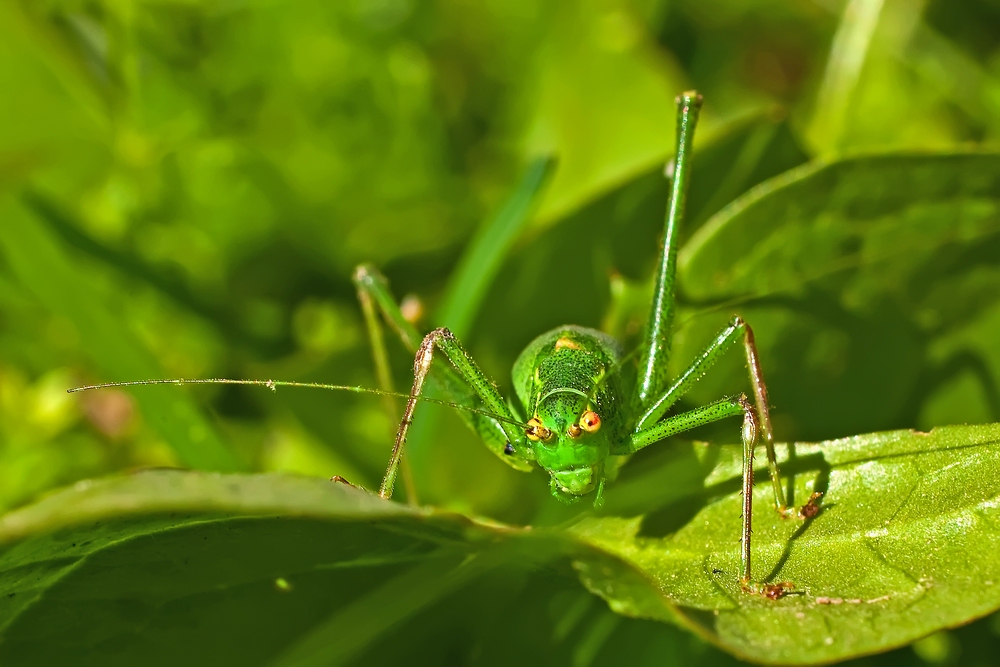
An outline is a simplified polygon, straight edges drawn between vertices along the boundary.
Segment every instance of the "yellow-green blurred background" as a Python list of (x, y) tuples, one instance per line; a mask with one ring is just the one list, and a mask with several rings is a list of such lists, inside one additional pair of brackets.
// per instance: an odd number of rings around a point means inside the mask
[[(382, 473), (394, 425), (377, 398), (291, 390), (149, 388), (68, 396), (64, 389), (80, 383), (158, 377), (251, 377), (375, 385), (350, 275), (357, 262), (372, 261), (385, 270), (397, 295), (418, 294), (429, 325), (449, 275), (477, 226), (502, 204), (532, 156), (554, 153), (561, 162), (515, 257), (566, 269), (561, 287), (538, 296), (538, 284), (501, 278), (465, 338), (473, 354), (505, 390), (512, 356), (534, 335), (565, 320), (596, 327), (608, 316), (610, 268), (638, 281), (649, 275), (661, 213), (630, 201), (657, 202), (666, 195), (661, 172), (673, 139), (673, 96), (695, 86), (707, 97), (697, 143), (701, 161), (691, 205), (691, 229), (756, 182), (807, 161), (848, 152), (998, 144), (1000, 136), (1000, 6), (993, 0), (915, 2), (911, 0), (677, 0), (538, 2), (523, 0), (206, 0), (2, 1), (0, 11), (0, 509), (21, 505), (51, 487), (124, 469), (158, 465), (341, 475), (371, 488)], [(811, 411), (796, 412), (791, 371), (775, 380), (779, 437), (824, 438), (881, 428), (996, 419), (995, 393), (958, 372), (945, 379), (970, 387), (944, 394), (914, 389), (919, 374), (907, 358), (891, 369), (909, 389), (877, 410), (865, 389), (866, 356), (836, 361), (853, 348), (820, 336), (811, 348), (847, 402), (840, 414), (823, 405), (824, 380), (806, 372)], [(450, 417), (428, 409), (432, 433), (419, 438), (411, 455), (421, 499), (524, 521), (547, 493), (543, 479), (506, 470)], [(407, 384), (410, 361), (398, 343), (390, 347), (400, 386)], [(588, 215), (591, 226), (614, 228), (614, 242), (572, 231)], [(558, 252), (535, 253), (546, 233), (562, 234)], [(901, 346), (889, 325), (878, 344)], [(613, 212), (599, 205), (617, 192)]]
[[(706, 97), (686, 234), (754, 184), (805, 162), (853, 152), (1000, 145), (1000, 4), (995, 0), (593, 0), (540, 2), (529, 0), (0, 0), (0, 511), (26, 503), (51, 488), (143, 465), (342, 476), (371, 488), (380, 481), (395, 425), (378, 398), (297, 390), (157, 387), (67, 395), (66, 388), (83, 383), (161, 377), (238, 377), (376, 384), (350, 274), (358, 262), (373, 261), (388, 274), (397, 296), (418, 295), (431, 327), (449, 276), (478, 226), (502, 205), (532, 157), (555, 154), (560, 167), (464, 340), (486, 371), (508, 391), (510, 363), (521, 347), (547, 327), (566, 322), (598, 326), (626, 316), (629, 305), (610, 313), (612, 270), (640, 286), (651, 270), (665, 193), (662, 171), (673, 140), (673, 95), (694, 86)], [(1000, 371), (997, 235), (979, 248), (982, 268), (936, 289), (938, 275), (909, 276), (905, 287), (876, 284), (878, 295), (859, 305), (835, 282), (817, 287), (809, 320), (758, 313), (779, 438), (821, 439), (880, 429), (1000, 420), (996, 386)], [(542, 474), (522, 475), (499, 464), (447, 411), (429, 406), (410, 455), (420, 500), (516, 521), (558, 517)], [(704, 304), (687, 304), (674, 366), (691, 357), (731, 309), (698, 319)], [(957, 660), (955, 640), (940, 634), (905, 655), (934, 664)], [(694, 401), (742, 390), (743, 371), (737, 358)], [(395, 342), (390, 348), (398, 386), (407, 386), (411, 360)], [(917, 297), (936, 295), (927, 310), (912, 309)], [(708, 435), (735, 440), (732, 424)], [(947, 284), (970, 288), (953, 300)]]

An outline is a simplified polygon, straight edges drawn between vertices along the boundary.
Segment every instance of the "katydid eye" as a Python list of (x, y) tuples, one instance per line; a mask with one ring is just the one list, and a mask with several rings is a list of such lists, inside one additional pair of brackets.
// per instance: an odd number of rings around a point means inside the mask
[(533, 417), (528, 423), (528, 427), (525, 432), (529, 440), (538, 442), (540, 440), (547, 443), (552, 441), (554, 437), (553, 431), (545, 427), (537, 417)]
[(601, 417), (595, 412), (588, 410), (581, 415), (579, 422), (579, 427), (586, 432), (591, 433), (598, 431), (601, 426)]

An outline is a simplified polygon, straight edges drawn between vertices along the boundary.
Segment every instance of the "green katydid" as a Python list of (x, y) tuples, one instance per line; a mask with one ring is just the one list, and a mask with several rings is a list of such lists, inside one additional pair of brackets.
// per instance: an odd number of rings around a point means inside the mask
[[(596, 330), (572, 325), (562, 326), (536, 337), (517, 358), (512, 372), (513, 384), (524, 414), (504, 398), (448, 328), (437, 328), (423, 337), (404, 315), (380, 273), (370, 265), (360, 265), (353, 276), (369, 332), (381, 389), (263, 380), (153, 380), (95, 385), (74, 390), (140, 384), (234, 383), (276, 386), (306, 386), (393, 395), (379, 312), (415, 356), (414, 378), (379, 494), (391, 498), (416, 407), (419, 401), (443, 402), (458, 408), (466, 422), (492, 452), (517, 470), (530, 470), (537, 465), (549, 473), (551, 493), (558, 499), (571, 502), (593, 493), (595, 506), (600, 506), (611, 457), (625, 456), (679, 433), (730, 417), (742, 417), (743, 467), (743, 514), (741, 537), (741, 583), (745, 591), (781, 598), (791, 584), (754, 582), (751, 572), (751, 528), (754, 448), (760, 438), (765, 445), (775, 505), (782, 516), (810, 517), (818, 511), (818, 493), (796, 512), (787, 508), (778, 470), (765, 382), (751, 327), (739, 317), (734, 318), (679, 377), (671, 381), (667, 369), (675, 307), (674, 292), (678, 238), (692, 162), (692, 141), (703, 98), (693, 90), (677, 97), (676, 159), (652, 299), (635, 369), (615, 338)], [(742, 394), (671, 416), (666, 413), (707, 372), (716, 360), (741, 341), (748, 366), (754, 402)], [(433, 364), (437, 382), (449, 401), (430, 399), (422, 392)], [(450, 364), (434, 364), (435, 353), (441, 352)]]

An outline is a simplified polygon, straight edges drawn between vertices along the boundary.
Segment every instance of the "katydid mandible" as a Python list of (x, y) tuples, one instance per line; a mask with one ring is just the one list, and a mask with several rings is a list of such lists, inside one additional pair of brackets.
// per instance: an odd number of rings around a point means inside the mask
[[(403, 314), (382, 275), (371, 265), (359, 266), (353, 275), (368, 330), (381, 389), (263, 380), (158, 380), (95, 385), (74, 390), (141, 384), (224, 383), (314, 387), (393, 395), (379, 313), (414, 355), (414, 378), (379, 494), (390, 499), (402, 462), (407, 435), (419, 401), (444, 402), (457, 408), (468, 425), (502, 461), (521, 471), (540, 466), (549, 474), (552, 496), (570, 503), (593, 493), (595, 506), (600, 506), (611, 457), (630, 455), (643, 448), (699, 426), (732, 417), (742, 418), (743, 467), (742, 478), (741, 583), (743, 590), (774, 599), (783, 596), (792, 584), (759, 582), (752, 579), (751, 558), (753, 467), (755, 445), (763, 439), (776, 509), (784, 517), (810, 518), (818, 512), (818, 493), (797, 511), (787, 508), (776, 459), (767, 390), (751, 327), (737, 315), (678, 378), (670, 380), (667, 369), (675, 307), (674, 289), (679, 229), (683, 217), (692, 161), (692, 143), (703, 97), (691, 90), (677, 97), (676, 158), (650, 309), (638, 354), (638, 367), (634, 369), (617, 340), (601, 331), (573, 325), (560, 326), (537, 337), (519, 354), (512, 371), (513, 385), (524, 415), (498, 391), (448, 328), (437, 328), (423, 337)], [(754, 400), (741, 393), (679, 414), (666, 414), (723, 354), (742, 343)], [(432, 366), (435, 380), (449, 401), (434, 400), (422, 395)], [(440, 352), (449, 363), (434, 362)]]

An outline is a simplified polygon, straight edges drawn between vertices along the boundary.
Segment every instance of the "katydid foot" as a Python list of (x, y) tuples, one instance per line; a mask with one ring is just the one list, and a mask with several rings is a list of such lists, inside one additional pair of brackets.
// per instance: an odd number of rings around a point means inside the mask
[(819, 514), (822, 509), (819, 503), (825, 493), (822, 492), (814, 492), (810, 497), (807, 502), (798, 508), (784, 506), (775, 508), (779, 515), (783, 519), (791, 519), (793, 518), (803, 520), (813, 518)]
[(350, 487), (358, 489), (365, 490), (363, 487), (354, 484), (350, 482), (345, 478), (339, 475), (335, 475), (330, 478), (330, 482), (333, 482), (346, 485)]
[(760, 583), (743, 580), (741, 583), (741, 587), (744, 593), (760, 596), (770, 600), (778, 600), (793, 592), (795, 589), (794, 583), (786, 581), (777, 583)]

